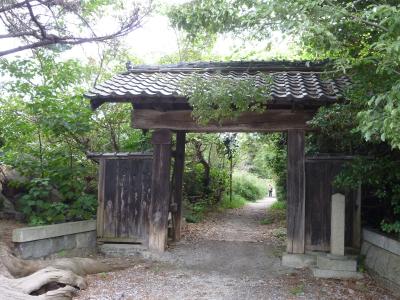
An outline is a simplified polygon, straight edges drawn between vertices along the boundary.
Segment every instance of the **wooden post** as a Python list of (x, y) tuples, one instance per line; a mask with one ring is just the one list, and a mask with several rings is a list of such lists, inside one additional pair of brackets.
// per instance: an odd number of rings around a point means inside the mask
[(353, 209), (353, 247), (359, 249), (361, 246), (361, 207), (362, 189), (361, 182), (357, 190), (355, 203)]
[(186, 134), (182, 131), (178, 131), (176, 135), (176, 148), (175, 155), (174, 172), (175, 176), (174, 187), (174, 197), (175, 209), (172, 215), (173, 225), (173, 240), (178, 242), (181, 238), (181, 229), (182, 207), (182, 201), (183, 179), (184, 168), (185, 154), (185, 150)]
[(288, 130), (288, 147), (287, 194), (287, 253), (304, 253), (305, 249), (305, 152), (304, 148), (305, 132), (304, 130)]
[(167, 237), (170, 191), (170, 175), (171, 153), (171, 131), (164, 129), (162, 130), (155, 130), (152, 137), (153, 151), (152, 179), (151, 192), (151, 201), (149, 215), (149, 249), (154, 251), (161, 252), (165, 251)]

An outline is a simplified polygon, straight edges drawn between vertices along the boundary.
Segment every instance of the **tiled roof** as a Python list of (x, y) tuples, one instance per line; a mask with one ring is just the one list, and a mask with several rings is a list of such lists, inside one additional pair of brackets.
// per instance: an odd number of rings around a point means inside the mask
[(217, 77), (238, 79), (243, 78), (253, 78), (257, 84), (265, 84), (265, 74), (271, 74), (273, 79), (271, 90), (271, 98), (274, 103), (310, 103), (317, 105), (333, 102), (343, 98), (343, 92), (350, 80), (346, 77), (331, 79), (323, 79), (323, 63), (293, 62), (230, 62), (228, 63), (189, 63), (165, 66), (133, 66), (127, 65), (129, 71), (114, 76), (109, 80), (97, 85), (84, 95), (92, 100), (92, 106), (96, 107), (105, 102), (125, 101), (130, 102), (151, 100), (162, 103), (166, 99), (173, 102), (186, 101), (181, 89), (181, 81), (195, 73), (211, 81)]

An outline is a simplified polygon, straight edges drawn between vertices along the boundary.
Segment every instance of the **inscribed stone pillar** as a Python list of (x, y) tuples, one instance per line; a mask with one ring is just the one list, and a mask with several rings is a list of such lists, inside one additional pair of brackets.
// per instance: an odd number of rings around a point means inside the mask
[(332, 195), (331, 219), (331, 255), (338, 255), (343, 256), (345, 248), (345, 196), (341, 194), (337, 193), (337, 194)]

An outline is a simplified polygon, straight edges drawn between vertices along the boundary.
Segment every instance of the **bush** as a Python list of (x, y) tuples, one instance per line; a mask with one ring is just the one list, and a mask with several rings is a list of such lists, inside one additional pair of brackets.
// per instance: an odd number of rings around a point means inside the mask
[(286, 202), (280, 201), (276, 201), (268, 208), (267, 209), (267, 216), (266, 220), (269, 220), (271, 224), (272, 223), (281, 223), (285, 222), (286, 218)]
[(240, 196), (246, 200), (253, 202), (262, 198), (266, 196), (267, 190), (266, 181), (250, 173), (241, 171), (243, 172), (238, 172), (234, 173), (233, 177), (233, 181), (232, 185), (233, 193)]
[(28, 192), (18, 200), (18, 204), (19, 208), (25, 216), (30, 225), (41, 225), (83, 220), (94, 218), (96, 214), (97, 200), (93, 195), (84, 194), (76, 195), (74, 201), (70, 202), (63, 201), (57, 202), (53, 202), (51, 199), (51, 193), (52, 187), (49, 182), (49, 178), (36, 178), (31, 180), (28, 186)]
[(237, 194), (233, 194), (232, 197), (232, 202), (230, 199), (229, 194), (224, 194), (223, 198), (220, 204), (220, 207), (224, 209), (231, 209), (243, 207), (245, 205), (247, 201), (241, 196)]
[(201, 221), (204, 217), (205, 212), (207, 208), (208, 202), (203, 200), (204, 201), (200, 201), (193, 204), (189, 204), (189, 207), (188, 207), (190, 211), (185, 217), (186, 221), (189, 223), (197, 223)]
[(268, 210), (271, 212), (287, 211), (286, 210), (286, 206), (287, 208), (286, 202), (282, 201), (277, 201), (275, 202), (270, 206)]

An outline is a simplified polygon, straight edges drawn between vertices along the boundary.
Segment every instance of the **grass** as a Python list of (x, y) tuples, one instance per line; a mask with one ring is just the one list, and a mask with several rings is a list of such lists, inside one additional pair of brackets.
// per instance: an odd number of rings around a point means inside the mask
[(290, 293), (295, 296), (299, 296), (304, 295), (304, 284), (300, 284), (294, 287), (290, 290)]
[(260, 221), (261, 226), (262, 225), (269, 225), (275, 223), (281, 223), (285, 221), (286, 217), (286, 202), (280, 201), (276, 201), (269, 207), (268, 207), (266, 212), (267, 214), (266, 218)]
[(249, 201), (254, 202), (264, 197), (267, 192), (267, 181), (256, 176), (257, 175), (242, 171), (238, 171), (233, 174), (232, 191), (232, 201), (227, 190), (219, 203), (210, 205), (214, 201), (199, 201), (196, 203), (187, 203), (186, 207), (188, 211), (185, 215), (186, 222), (195, 223), (201, 222), (208, 211), (216, 209), (217, 210), (232, 209), (241, 208)]
[(246, 199), (245, 199), (241, 196), (233, 193), (232, 196), (232, 201), (230, 201), (230, 199), (229, 194), (225, 194), (219, 206), (224, 209), (233, 209), (242, 207), (247, 203)]
[(270, 206), (268, 210), (271, 212), (279, 212), (286, 211), (286, 202), (281, 201), (277, 201), (275, 202)]
[(269, 225), (275, 222), (274, 221), (272, 218), (268, 217), (267, 217), (259, 222), (261, 223), (259, 224), (264, 225)]

